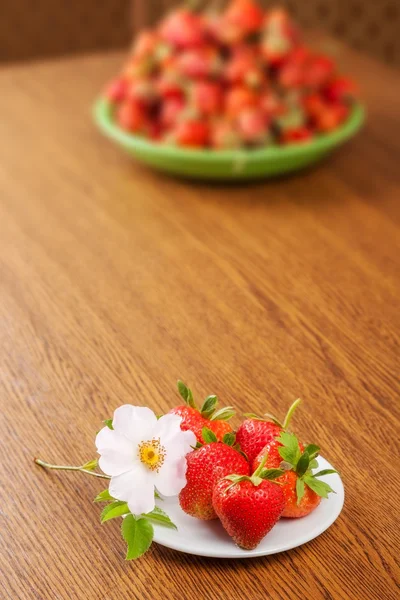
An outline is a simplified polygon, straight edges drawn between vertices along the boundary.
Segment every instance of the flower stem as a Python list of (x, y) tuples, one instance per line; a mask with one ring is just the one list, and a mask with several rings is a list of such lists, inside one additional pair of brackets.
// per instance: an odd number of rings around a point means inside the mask
[(56, 465), (48, 463), (38, 458), (35, 458), (34, 461), (36, 464), (44, 468), (58, 470), (80, 471), (80, 472), (96, 477), (106, 479), (111, 479), (111, 477), (103, 474), (97, 473), (93, 471), (86, 469), (81, 466)]

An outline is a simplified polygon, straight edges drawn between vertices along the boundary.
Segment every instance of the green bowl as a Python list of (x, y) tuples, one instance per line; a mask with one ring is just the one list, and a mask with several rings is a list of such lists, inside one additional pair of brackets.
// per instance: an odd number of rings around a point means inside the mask
[(115, 124), (112, 113), (112, 104), (104, 98), (99, 98), (94, 105), (94, 119), (101, 131), (140, 161), (157, 169), (171, 174), (199, 179), (218, 180), (248, 180), (283, 175), (309, 166), (321, 160), (336, 148), (355, 135), (365, 120), (365, 110), (361, 104), (354, 105), (346, 122), (330, 134), (321, 135), (310, 142), (283, 146), (274, 146), (258, 149), (225, 150), (221, 151), (188, 149), (149, 141), (145, 138), (127, 133)]

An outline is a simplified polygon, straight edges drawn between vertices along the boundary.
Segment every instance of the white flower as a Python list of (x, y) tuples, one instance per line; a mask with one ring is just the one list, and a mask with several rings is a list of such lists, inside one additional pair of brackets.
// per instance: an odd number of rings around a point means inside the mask
[(180, 431), (181, 416), (168, 414), (158, 419), (150, 408), (128, 405), (124, 405), (115, 410), (112, 423), (113, 431), (106, 426), (97, 434), (95, 444), (100, 455), (99, 465), (103, 472), (111, 476), (109, 492), (116, 499), (126, 501), (130, 510), (134, 514), (150, 513), (155, 507), (154, 488), (166, 496), (176, 496), (186, 484), (186, 455), (196, 444), (195, 434), (191, 431)]

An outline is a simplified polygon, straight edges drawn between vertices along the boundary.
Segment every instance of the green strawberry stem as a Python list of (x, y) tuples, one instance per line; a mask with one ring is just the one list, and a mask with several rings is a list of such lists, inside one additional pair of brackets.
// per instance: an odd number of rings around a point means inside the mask
[(274, 423), (283, 429), (286, 430), (288, 427), (292, 417), (296, 409), (301, 402), (301, 398), (297, 398), (290, 407), (285, 417), (283, 422), (278, 419), (273, 415), (269, 413), (265, 413), (263, 416), (259, 416), (253, 413), (244, 413), (244, 416), (248, 418), (253, 419), (264, 421), (270, 421)]
[(299, 405), (301, 403), (301, 399), (297, 398), (290, 407), (285, 417), (282, 428), (286, 430), (288, 427), (292, 417), (296, 409)]
[(44, 468), (49, 469), (59, 470), (78, 471), (98, 478), (107, 479), (111, 479), (111, 477), (100, 473), (96, 473), (93, 471), (85, 468), (84, 469), (85, 465), (80, 466), (58, 465), (48, 463), (38, 458), (34, 458), (34, 462), (38, 465)]

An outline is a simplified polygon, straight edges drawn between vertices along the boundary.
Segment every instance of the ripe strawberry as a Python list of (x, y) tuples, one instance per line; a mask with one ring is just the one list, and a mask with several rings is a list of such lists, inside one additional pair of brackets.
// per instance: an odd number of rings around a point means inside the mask
[(192, 106), (201, 114), (207, 116), (214, 116), (221, 112), (223, 100), (223, 94), (221, 86), (217, 83), (205, 81), (197, 81), (192, 84), (190, 91), (190, 101)]
[(176, 66), (179, 73), (184, 76), (190, 78), (197, 78), (214, 77), (220, 73), (222, 68), (222, 61), (217, 49), (205, 45), (204, 47), (189, 49), (180, 53), (176, 61)]
[(327, 99), (332, 102), (345, 102), (353, 99), (357, 97), (359, 92), (358, 87), (352, 79), (345, 77), (337, 77), (330, 82), (329, 82), (324, 90), (324, 94)]
[(326, 133), (330, 132), (336, 129), (347, 118), (349, 111), (349, 109), (347, 105), (337, 103), (335, 104), (327, 105), (323, 111), (315, 118), (315, 125), (317, 130), (321, 132)]
[(111, 102), (117, 103), (123, 101), (126, 97), (127, 92), (129, 85), (126, 79), (119, 77), (111, 81), (106, 87), (104, 94)]
[(206, 36), (206, 29), (204, 21), (201, 15), (195, 13), (187, 9), (183, 8), (184, 9), (172, 11), (162, 22), (159, 29), (161, 38), (166, 42), (179, 49), (191, 48), (199, 46), (204, 43)]
[(224, 79), (231, 85), (243, 84), (257, 88), (261, 87), (265, 80), (264, 72), (261, 64), (260, 63), (258, 54), (252, 47), (246, 46), (240, 46), (232, 49), (232, 54), (225, 66), (223, 74)]
[(191, 391), (182, 381), (178, 381), (178, 390), (186, 404), (171, 409), (168, 413), (177, 414), (182, 417), (181, 427), (182, 431), (191, 430), (195, 433), (197, 440), (200, 444), (204, 443), (203, 434), (203, 428), (205, 427), (211, 430), (215, 435), (218, 441), (223, 441), (224, 435), (232, 433), (232, 428), (227, 421), (235, 414), (233, 407), (226, 407), (216, 411), (218, 400), (217, 396), (213, 395), (208, 396), (200, 410), (197, 407)]
[(293, 414), (300, 402), (298, 398), (289, 409), (282, 424), (274, 417), (268, 414), (262, 417), (252, 414), (246, 414), (247, 419), (243, 421), (238, 430), (236, 435), (236, 439), (241, 449), (246, 455), (250, 463), (252, 463), (257, 454), (270, 442), (284, 430), (286, 430)]
[(194, 118), (181, 116), (183, 117), (177, 122), (175, 127), (171, 130), (167, 140), (180, 146), (196, 148), (201, 148), (208, 145), (210, 132), (208, 123), (196, 117)]
[(285, 11), (281, 9), (270, 10), (265, 17), (263, 35), (261, 42), (261, 51), (268, 64), (273, 67), (279, 67), (285, 62), (292, 51), (299, 41), (299, 34)]
[(127, 98), (144, 106), (149, 106), (153, 104), (157, 99), (157, 94), (154, 83), (153, 81), (147, 78), (142, 78), (134, 80), (130, 84), (127, 93)]
[(142, 107), (136, 103), (131, 101), (126, 100), (119, 105), (116, 115), (117, 123), (124, 129), (133, 133), (138, 133), (143, 131), (146, 125), (147, 119)]
[(323, 55), (316, 55), (310, 57), (305, 66), (303, 80), (305, 86), (318, 89), (324, 85), (334, 75), (335, 69), (335, 62), (330, 58)]
[(187, 483), (179, 495), (179, 500), (182, 510), (191, 516), (206, 520), (216, 519), (217, 516), (212, 504), (212, 497), (215, 484), (223, 477), (232, 473), (237, 473), (243, 475), (249, 475), (249, 465), (245, 458), (236, 450), (224, 443), (212, 442), (205, 445), (187, 455), (187, 468), (186, 475)]
[(164, 101), (161, 107), (160, 121), (161, 125), (167, 129), (175, 126), (181, 113), (184, 108), (185, 104), (183, 98), (178, 96), (171, 96)]
[(280, 468), (285, 469), (283, 474), (276, 481), (281, 484), (285, 500), (285, 506), (282, 517), (297, 518), (305, 516), (311, 512), (319, 505), (322, 497), (327, 498), (329, 493), (333, 491), (328, 484), (318, 479), (320, 476), (336, 473), (336, 471), (329, 469), (313, 474), (312, 470), (318, 467), (317, 457), (319, 453), (319, 447), (310, 443), (305, 449), (298, 441), (295, 435), (283, 431), (279, 437), (273, 440), (266, 445), (253, 462), (253, 468), (258, 469), (262, 463), (267, 469)]
[(226, 115), (231, 118), (235, 118), (246, 108), (258, 106), (259, 100), (259, 96), (253, 91), (243, 86), (233, 86), (227, 93), (225, 99), (225, 107)]
[(282, 115), (287, 112), (287, 107), (282, 99), (278, 95), (270, 91), (263, 94), (260, 98), (260, 106), (267, 116), (271, 118), (277, 117)]
[(288, 129), (282, 133), (280, 138), (280, 142), (284, 144), (298, 143), (302, 143), (310, 141), (313, 137), (313, 133), (308, 127), (303, 126), (295, 128)]
[(264, 20), (264, 11), (252, 0), (231, 0), (230, 4), (223, 15), (223, 21), (225, 26), (232, 26), (237, 28), (240, 33), (240, 40), (251, 34), (255, 33), (260, 30)]
[(218, 149), (232, 149), (237, 148), (241, 146), (241, 140), (239, 134), (232, 123), (225, 119), (216, 122), (212, 125), (211, 138), (211, 147)]
[(284, 471), (277, 469), (268, 471), (261, 466), (251, 477), (244, 475), (230, 475), (222, 479), (215, 485), (212, 500), (214, 509), (223, 526), (239, 547), (249, 550), (254, 549), (274, 526), (282, 514), (285, 504), (285, 499), (281, 487), (270, 480), (280, 476)]
[(261, 108), (253, 107), (255, 108), (246, 108), (240, 113), (237, 119), (237, 128), (242, 140), (246, 143), (251, 144), (258, 144), (265, 143), (268, 138), (268, 131), (269, 119)]

